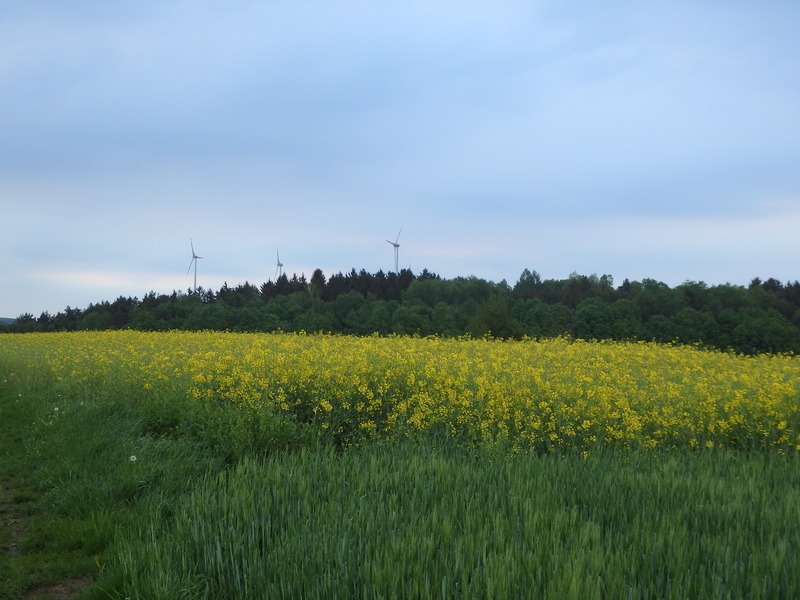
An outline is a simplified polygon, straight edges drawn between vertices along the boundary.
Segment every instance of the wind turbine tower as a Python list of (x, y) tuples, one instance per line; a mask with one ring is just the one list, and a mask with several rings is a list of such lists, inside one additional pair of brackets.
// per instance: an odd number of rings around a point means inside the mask
[(190, 262), (189, 268), (187, 270), (187, 275), (192, 268), (192, 264), (194, 264), (194, 292), (197, 293), (197, 260), (203, 258), (197, 255), (193, 247), (193, 243), (190, 237), (190, 243), (192, 251), (192, 258)]
[(399, 255), (399, 238), (402, 231), (402, 226), (399, 231), (395, 241), (393, 242), (387, 239), (386, 241), (393, 246), (394, 254), (394, 261), (395, 273), (399, 273), (398, 263)]
[(276, 249), (277, 261), (277, 265), (275, 275), (276, 281), (278, 277), (279, 278), (282, 273), (283, 264), (280, 260), (279, 251), (279, 249)]

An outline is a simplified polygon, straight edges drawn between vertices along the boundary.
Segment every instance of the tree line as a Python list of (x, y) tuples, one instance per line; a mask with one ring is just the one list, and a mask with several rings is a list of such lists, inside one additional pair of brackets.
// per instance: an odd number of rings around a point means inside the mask
[(800, 351), (800, 282), (753, 279), (749, 286), (717, 285), (688, 281), (673, 288), (657, 280), (625, 281), (615, 287), (611, 275), (571, 275), (566, 279), (542, 279), (537, 272), (525, 269), (513, 287), (504, 280), (497, 283), (472, 276), (444, 279), (426, 270), (416, 274), (405, 268), (398, 273), (355, 271), (325, 276), (319, 268), (310, 277), (284, 274), (259, 286), (247, 282), (231, 287), (226, 284), (216, 292), (202, 289), (166, 294), (147, 293), (143, 298), (122, 297), (89, 305), (86, 309), (68, 308), (56, 314), (22, 314), (12, 324), (0, 325), (0, 331), (9, 333), (114, 329), (159, 330), (227, 330), (239, 332), (302, 331), (362, 335), (383, 334), (460, 336), (464, 335), (506, 338), (569, 336), (582, 339), (640, 340), (692, 344), (749, 354)]

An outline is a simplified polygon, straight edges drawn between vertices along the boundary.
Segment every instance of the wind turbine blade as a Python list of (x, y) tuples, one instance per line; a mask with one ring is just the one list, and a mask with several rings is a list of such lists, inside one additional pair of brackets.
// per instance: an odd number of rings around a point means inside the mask
[(400, 235), (402, 231), (402, 227), (401, 227), (398, 233), (395, 243), (397, 243), (399, 240)]
[(192, 264), (195, 262), (196, 258), (197, 257), (193, 257), (191, 261), (190, 262), (189, 266), (187, 270), (187, 275), (188, 275), (192, 267)]
[(193, 258), (196, 254), (193, 247), (193, 242), (191, 238), (190, 239), (190, 244), (191, 246), (192, 252)]

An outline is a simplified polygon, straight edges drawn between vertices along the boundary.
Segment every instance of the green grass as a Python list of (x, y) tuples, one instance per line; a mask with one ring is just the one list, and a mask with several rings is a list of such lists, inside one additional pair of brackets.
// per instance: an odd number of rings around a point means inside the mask
[(138, 541), (117, 546), (126, 570), (123, 590), (131, 597), (164, 598), (581, 598), (800, 598), (798, 579), (800, 532), (787, 524), (800, 522), (798, 459), (709, 452), (695, 454), (560, 456), (502, 458), (408, 444), (376, 446), (339, 453), (324, 450), (278, 455), (266, 460), (247, 460), (229, 472), (210, 476), (178, 505), (168, 529), (146, 528)]
[(108, 573), (108, 549), (117, 538), (124, 538), (137, 526), (190, 489), (196, 478), (222, 468), (222, 461), (195, 439), (147, 436), (145, 424), (132, 410), (127, 398), (113, 394), (64, 398), (50, 382), (0, 371), (0, 523), (0, 598), (109, 598), (102, 590), (92, 585)]
[(289, 445), (282, 430), (274, 448), (223, 441), (241, 426), (234, 413), (215, 409), (211, 420), (202, 411), (187, 417), (170, 413), (170, 404), (148, 404), (120, 389), (64, 392), (43, 379), (0, 369), (0, 599), (30, 598), (468, 598), (800, 598), (800, 501), (800, 456), (748, 452), (611, 452), (580, 456), (505, 457), (495, 452), (467, 452), (442, 440), (375, 444), (342, 451), (310, 443), (307, 437)]

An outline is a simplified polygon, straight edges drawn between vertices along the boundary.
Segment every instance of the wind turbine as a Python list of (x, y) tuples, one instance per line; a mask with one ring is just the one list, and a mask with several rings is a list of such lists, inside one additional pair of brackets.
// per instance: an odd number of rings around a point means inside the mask
[(190, 243), (192, 251), (192, 258), (190, 262), (189, 268), (187, 270), (187, 276), (192, 267), (192, 264), (194, 264), (194, 292), (197, 293), (197, 260), (203, 258), (203, 257), (197, 255), (193, 247), (193, 243), (190, 237)]
[(282, 272), (283, 263), (280, 260), (279, 253), (279, 249), (276, 249), (277, 261), (277, 265), (275, 274), (276, 280), (279, 278)]
[(392, 245), (394, 249), (394, 253), (395, 273), (399, 273), (398, 263), (399, 253), (399, 248), (400, 246), (398, 242), (399, 240), (400, 234), (402, 231), (402, 226), (399, 231), (395, 241), (393, 242), (387, 239), (386, 241)]

